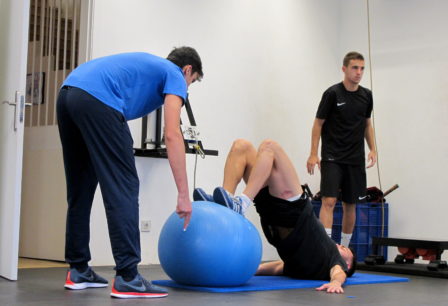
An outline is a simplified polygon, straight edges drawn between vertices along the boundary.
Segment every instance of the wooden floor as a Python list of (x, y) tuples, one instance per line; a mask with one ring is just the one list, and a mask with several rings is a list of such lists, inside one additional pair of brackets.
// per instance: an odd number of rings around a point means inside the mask
[(21, 269), (43, 268), (68, 267), (66, 263), (58, 261), (42, 260), (27, 258), (19, 258), (18, 268)]

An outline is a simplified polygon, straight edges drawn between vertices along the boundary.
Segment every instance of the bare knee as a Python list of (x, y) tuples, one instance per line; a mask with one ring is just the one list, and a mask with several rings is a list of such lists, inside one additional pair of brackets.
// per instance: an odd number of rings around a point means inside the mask
[(230, 151), (234, 153), (240, 153), (242, 154), (254, 149), (254, 148), (251, 142), (247, 140), (243, 139), (236, 139), (233, 143)]
[(337, 200), (336, 198), (330, 197), (323, 197), (322, 200), (322, 207), (333, 210), (336, 204)]
[(265, 139), (260, 145), (258, 150), (260, 153), (263, 152), (268, 152), (273, 154), (277, 151), (280, 146), (276, 141), (269, 139)]

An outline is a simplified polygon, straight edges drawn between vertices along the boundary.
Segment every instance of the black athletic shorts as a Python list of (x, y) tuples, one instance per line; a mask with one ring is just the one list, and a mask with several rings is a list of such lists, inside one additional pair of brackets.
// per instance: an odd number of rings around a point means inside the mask
[(269, 243), (278, 248), (278, 245), (282, 239), (280, 237), (281, 233), (278, 232), (278, 227), (294, 230), (298, 221), (309, 200), (305, 193), (297, 200), (292, 202), (282, 199), (270, 195), (268, 187), (264, 187), (257, 195), (254, 200), (255, 206), (257, 211), (260, 216), (260, 219), (263, 231)]
[(322, 197), (338, 197), (340, 191), (342, 201), (346, 203), (360, 203), (365, 202), (366, 196), (366, 172), (365, 165), (354, 165), (323, 161), (321, 163), (321, 190), (320, 190)]

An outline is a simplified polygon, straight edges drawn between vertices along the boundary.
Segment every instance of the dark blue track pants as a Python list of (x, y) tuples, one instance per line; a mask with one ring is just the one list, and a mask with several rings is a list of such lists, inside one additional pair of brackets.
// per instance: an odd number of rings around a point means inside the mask
[(137, 270), (137, 265), (140, 261), (139, 210), (138, 204), (139, 184), (133, 152), (133, 141), (126, 120), (120, 112), (106, 105), (86, 92), (78, 88), (65, 86), (60, 91), (57, 103), (57, 111), (59, 130), (63, 151), (63, 155), (66, 177), (68, 206), (66, 232), (66, 246), (65, 251), (66, 261), (72, 265), (81, 264), (86, 264), (91, 258), (89, 247), (90, 229), (90, 216), (92, 204), (96, 188), (99, 182), (105, 208), (111, 245), (118, 275), (135, 274)]

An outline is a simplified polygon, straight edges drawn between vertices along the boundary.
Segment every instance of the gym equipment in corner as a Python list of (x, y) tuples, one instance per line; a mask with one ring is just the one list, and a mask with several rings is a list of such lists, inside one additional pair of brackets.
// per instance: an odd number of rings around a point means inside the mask
[[(446, 261), (440, 258), (444, 250), (448, 249), (448, 241), (424, 240), (396, 238), (373, 237), (372, 242), (372, 249), (373, 253), (364, 259), (364, 265), (360, 264), (360, 269), (371, 271), (398, 273), (433, 277), (448, 278), (448, 266)], [(394, 246), (398, 247), (399, 254), (395, 257), (394, 262), (386, 262), (385, 258), (379, 252), (380, 248), (385, 246)], [(422, 264), (414, 263), (416, 258), (420, 258), (429, 262)]]

